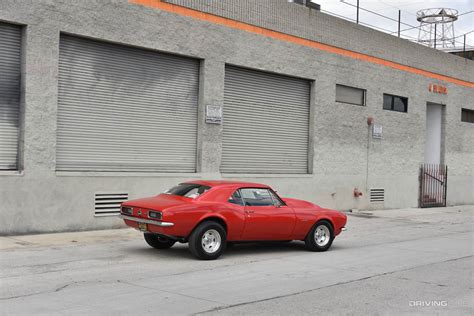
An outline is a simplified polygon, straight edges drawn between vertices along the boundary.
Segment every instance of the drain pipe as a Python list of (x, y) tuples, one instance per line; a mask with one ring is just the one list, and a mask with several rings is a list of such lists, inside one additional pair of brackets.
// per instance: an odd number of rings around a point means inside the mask
[(370, 134), (371, 128), (374, 122), (374, 118), (369, 116), (367, 119), (368, 130), (367, 135), (367, 143), (366, 162), (366, 168), (365, 187), (367, 193), (369, 191), (368, 184), (369, 172), (369, 168), (370, 148), (370, 144), (371, 136)]

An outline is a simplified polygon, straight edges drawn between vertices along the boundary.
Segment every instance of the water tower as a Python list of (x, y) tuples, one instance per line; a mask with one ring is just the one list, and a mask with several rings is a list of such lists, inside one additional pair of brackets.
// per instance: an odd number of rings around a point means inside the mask
[(455, 47), (455, 42), (454, 23), (458, 18), (458, 10), (447, 8), (432, 8), (418, 11), (417, 14), (417, 19), (420, 23), (418, 42), (427, 46), (437, 48), (451, 48)]

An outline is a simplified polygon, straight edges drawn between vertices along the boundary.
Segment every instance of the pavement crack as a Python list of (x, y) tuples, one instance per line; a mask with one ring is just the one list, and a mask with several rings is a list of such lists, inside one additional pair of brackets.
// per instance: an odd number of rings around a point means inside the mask
[(278, 296), (262, 299), (240, 303), (236, 304), (226, 305), (203, 311), (193, 314), (195, 315), (199, 315), (207, 313), (221, 311), (232, 308), (257, 303), (263, 302), (289, 297), (295, 296), (316, 291), (323, 289), (359, 282), (375, 278), (389, 275), (400, 272), (403, 272), (415, 269), (432, 265), (461, 260), (474, 257), (473, 255), (470, 255), (457, 258), (436, 262), (420, 265), (398, 270), (381, 273), (348, 281), (340, 282), (316, 288)]
[(167, 293), (186, 297), (198, 300), (200, 300), (204, 301), (221, 305), (225, 303), (198, 297), (197, 297), (177, 292), (170, 291), (168, 290), (164, 290), (159, 288), (155, 288), (147, 286), (137, 284), (122, 280), (117, 280), (118, 283), (121, 283), (137, 287), (151, 290), (164, 292)]
[(53, 290), (43, 291), (26, 294), (13, 296), (7, 297), (2, 297), (1, 296), (0, 301), (4, 301), (14, 299), (29, 297), (39, 295), (46, 294), (50, 294), (59, 292), (68, 287), (74, 285), (81, 283), (87, 283), (83, 281), (79, 282), (74, 282), (68, 283), (62, 286), (58, 287)]
[(449, 285), (436, 283), (431, 282), (418, 280), (409, 278), (401, 277), (397, 277), (397, 279), (410, 281), (415, 282), (421, 283), (424, 284), (433, 285), (441, 287), (446, 287)]

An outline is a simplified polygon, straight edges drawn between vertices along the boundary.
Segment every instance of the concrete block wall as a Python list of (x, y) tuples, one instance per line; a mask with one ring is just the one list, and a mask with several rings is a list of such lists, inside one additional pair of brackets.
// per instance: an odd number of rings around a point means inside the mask
[[(254, 181), (270, 184), (283, 196), (307, 199), (323, 206), (339, 209), (416, 207), (418, 203), (418, 167), (423, 162), (426, 102), (446, 104), (446, 162), (450, 168), (448, 195), (448, 204), (474, 204), (473, 175), (473, 124), (460, 122), (461, 107), (474, 108), (474, 93), (472, 88), (445, 83), (449, 91), (448, 96), (428, 92), (427, 86), (438, 81), (425, 77), (230, 28), (160, 10), (132, 4), (125, 0), (106, 1), (40, 0), (0, 0), (0, 21), (24, 25), (24, 57), (22, 105), (20, 159), (21, 171), (0, 172), (0, 234), (11, 234), (109, 228), (123, 226), (118, 218), (94, 218), (94, 192), (126, 191), (133, 198), (154, 195), (177, 183), (191, 179), (234, 179)], [(201, 59), (197, 174), (57, 172), (55, 161), (59, 39), (61, 32)], [(204, 108), (206, 104), (223, 104), (225, 64), (234, 65), (305, 78), (314, 82), (311, 110), (313, 172), (306, 175), (249, 175), (219, 174), (223, 125), (204, 124)], [(471, 65), (450, 56), (411, 44), (394, 54), (391, 40), (370, 29), (379, 42), (381, 51), (373, 53), (385, 58), (401, 58), (419, 68), (433, 70), (433, 63), (443, 65), (437, 72), (472, 82)], [(335, 103), (335, 84), (344, 84), (367, 89), (367, 107)], [(383, 92), (409, 97), (408, 113), (391, 112), (382, 109)], [(368, 140), (367, 116), (384, 126), (383, 140)], [(386, 188), (385, 204), (372, 204), (367, 200), (369, 188)], [(350, 47), (353, 25), (343, 23), (346, 33), (346, 45)], [(356, 186), (364, 192), (363, 198), (355, 199), (351, 193)], [(309, 14), (306, 9), (292, 6), (294, 11)], [(417, 54), (426, 56), (418, 61)]]
[[(219, 1), (209, 0), (164, 0), (164, 2), (175, 4), (269, 29), (311, 40), (386, 59), (392, 61), (455, 77), (467, 77), (470, 81), (474, 81), (474, 66), (471, 61), (435, 50), (361, 25), (292, 3), (288, 3), (288, 0), (223, 0)], [(413, 24), (419, 23), (413, 20)]]

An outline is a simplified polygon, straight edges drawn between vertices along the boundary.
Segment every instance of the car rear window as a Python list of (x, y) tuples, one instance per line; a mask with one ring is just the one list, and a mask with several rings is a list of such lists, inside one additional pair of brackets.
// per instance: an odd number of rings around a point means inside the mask
[(194, 199), (203, 194), (210, 189), (210, 188), (211, 187), (198, 184), (186, 183), (182, 183), (164, 192), (165, 194), (181, 196), (190, 198)]

